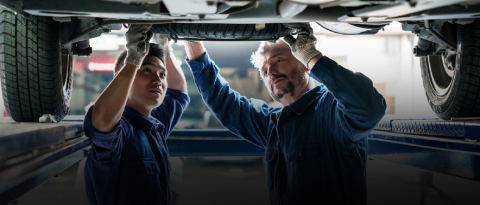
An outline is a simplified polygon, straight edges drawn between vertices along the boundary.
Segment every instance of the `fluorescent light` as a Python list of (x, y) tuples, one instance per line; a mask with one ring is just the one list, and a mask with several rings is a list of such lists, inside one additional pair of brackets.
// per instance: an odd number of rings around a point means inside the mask
[(117, 42), (118, 36), (116, 35), (108, 34), (104, 34), (100, 36), (95, 38), (90, 39), (90, 43), (91, 47), (95, 50), (118, 50), (119, 46)]
[(117, 38), (116, 43), (119, 45), (126, 45), (126, 39), (124, 38)]
[(115, 67), (115, 64), (113, 63), (106, 63), (90, 62), (88, 65), (88, 69), (91, 71), (114, 71)]

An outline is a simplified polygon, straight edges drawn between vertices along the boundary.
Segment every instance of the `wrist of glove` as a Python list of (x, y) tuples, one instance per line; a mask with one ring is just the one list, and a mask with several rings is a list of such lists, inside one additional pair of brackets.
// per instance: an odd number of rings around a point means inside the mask
[(321, 52), (317, 50), (315, 46), (316, 40), (316, 38), (312, 35), (307, 35), (309, 36), (303, 35), (299, 35), (299, 37), (297, 37), (296, 41), (301, 41), (291, 45), (292, 53), (296, 58), (306, 66), (308, 67), (309, 62), (314, 58), (322, 54)]
[(168, 37), (169, 36), (158, 34), (154, 34), (154, 37), (153, 37), (156, 43), (164, 50), (165, 56), (166, 57), (172, 55), (173, 50), (171, 46), (170, 41)]
[(140, 67), (146, 55), (143, 53), (138, 52), (135, 50), (127, 50), (127, 53), (124, 64), (125, 63), (126, 65), (127, 63), (135, 65), (138, 69)]
[(136, 65), (138, 69), (149, 51), (149, 42), (153, 35), (153, 33), (149, 30), (152, 24), (131, 24), (128, 29), (126, 33), (126, 38), (127, 42), (126, 47), (127, 51), (127, 55), (125, 59), (125, 63)]

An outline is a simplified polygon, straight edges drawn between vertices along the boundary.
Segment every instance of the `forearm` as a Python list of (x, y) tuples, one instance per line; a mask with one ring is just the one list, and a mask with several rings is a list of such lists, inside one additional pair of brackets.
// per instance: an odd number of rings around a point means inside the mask
[(100, 131), (105, 132), (110, 132), (118, 122), (122, 116), (131, 87), (137, 71), (137, 66), (127, 63), (123, 67), (112, 81), (102, 93), (96, 101), (93, 107), (92, 114), (92, 123), (94, 127)]
[(187, 85), (184, 73), (180, 66), (175, 63), (176, 59), (174, 55), (172, 54), (165, 58), (165, 63), (168, 74), (167, 75), (168, 88), (171, 89), (177, 90), (187, 94)]
[[(265, 146), (266, 128), (267, 130), (269, 119), (269, 108), (267, 104), (260, 100), (248, 99), (244, 96), (230, 88), (227, 82), (223, 77), (219, 75), (219, 67), (210, 59), (206, 53), (202, 57), (196, 60), (191, 60), (187, 62), (191, 69), (196, 82), (198, 89), (207, 105), (212, 112), (223, 125), (232, 132), (243, 137), (253, 143), (259, 146)], [(255, 103), (250, 102), (254, 100)]]
[(184, 45), (187, 55), (189, 60), (195, 60), (200, 58), (204, 56), (206, 52), (206, 50), (202, 42), (195, 43), (187, 41), (186, 41)]

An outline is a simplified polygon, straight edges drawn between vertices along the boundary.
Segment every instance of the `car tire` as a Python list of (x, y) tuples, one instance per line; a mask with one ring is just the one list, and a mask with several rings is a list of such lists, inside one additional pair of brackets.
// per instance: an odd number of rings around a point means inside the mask
[(39, 118), (44, 114), (49, 114), (57, 116), (60, 119), (67, 115), (69, 107), (73, 76), (72, 69), (73, 56), (65, 56), (61, 54), (60, 33), (60, 24), (49, 17), (30, 16), (27, 18), (4, 7), (0, 7), (0, 57), (2, 93), (6, 111), (12, 119), (18, 122), (38, 122)]
[(166, 35), (175, 38), (191, 38), (199, 40), (271, 40), (275, 40), (286, 35), (291, 33), (292, 29), (286, 27), (282, 24), (265, 24), (265, 28), (256, 30), (256, 24), (204, 24), (172, 23), (170, 24), (156, 24), (152, 26), (151, 31), (155, 33)]
[(429, 104), (437, 116), (445, 120), (451, 120), (452, 117), (476, 117), (480, 116), (480, 19), (468, 25), (457, 25), (457, 52), (451, 56), (451, 60), (447, 61), (449, 55), (421, 57), (421, 70), (424, 86)]

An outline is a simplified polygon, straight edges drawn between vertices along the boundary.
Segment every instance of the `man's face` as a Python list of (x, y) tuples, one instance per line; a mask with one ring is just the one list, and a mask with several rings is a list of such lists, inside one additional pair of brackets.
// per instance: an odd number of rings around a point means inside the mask
[(283, 98), (287, 95), (293, 96), (300, 86), (307, 83), (306, 68), (303, 64), (294, 57), (289, 47), (281, 44), (276, 44), (269, 49), (264, 55), (263, 65), (260, 71), (264, 82), (270, 94), (274, 100), (281, 102)]
[(150, 109), (152, 109), (159, 106), (164, 100), (167, 88), (167, 72), (165, 67), (161, 60), (154, 56), (149, 55), (145, 57), (140, 68), (137, 72), (132, 85), (131, 90), (129, 94), (129, 101), (138, 105), (147, 107)]

